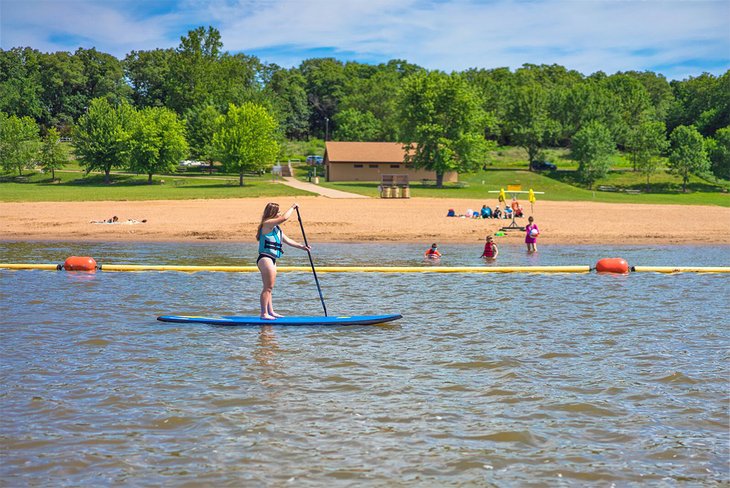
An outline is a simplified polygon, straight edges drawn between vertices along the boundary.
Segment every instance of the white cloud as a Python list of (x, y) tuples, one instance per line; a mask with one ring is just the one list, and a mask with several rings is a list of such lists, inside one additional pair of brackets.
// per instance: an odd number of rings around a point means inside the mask
[[(524, 63), (545, 64), (557, 63), (582, 72), (655, 69), (660, 66), (667, 76), (681, 78), (707, 70), (717, 73), (730, 69), (730, 6), (729, 1), (658, 1), (576, 0), (494, 1), (470, 0), (429, 1), (419, 0), (234, 0), (230, 1), (186, 0), (174, 11), (139, 19), (134, 0), (99, 1), (2, 0), (0, 40), (3, 48), (28, 45), (41, 50), (73, 50), (79, 45), (97, 48), (121, 57), (130, 51), (175, 46), (190, 27), (212, 25), (220, 30), (226, 51), (265, 52), (263, 60), (287, 66), (299, 64), (298, 53), (327, 47), (349, 55), (350, 59), (402, 59), (431, 69), (460, 70), (471, 67), (518, 67)], [(70, 45), (64, 38), (72, 35)]]

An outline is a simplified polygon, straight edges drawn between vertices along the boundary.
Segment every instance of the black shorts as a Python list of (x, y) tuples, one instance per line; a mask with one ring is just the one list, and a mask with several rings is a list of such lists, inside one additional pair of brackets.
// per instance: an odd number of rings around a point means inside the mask
[(256, 262), (258, 266), (258, 262), (263, 258), (267, 258), (272, 260), (275, 265), (276, 263), (276, 258), (270, 255), (261, 253), (263, 254), (259, 254), (259, 255)]

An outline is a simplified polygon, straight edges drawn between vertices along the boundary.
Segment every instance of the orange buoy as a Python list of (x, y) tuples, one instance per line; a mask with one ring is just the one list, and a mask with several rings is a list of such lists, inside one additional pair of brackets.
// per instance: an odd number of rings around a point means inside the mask
[(71, 256), (66, 259), (64, 263), (63, 268), (67, 271), (95, 271), (97, 267), (96, 261), (92, 257)]
[(629, 266), (626, 260), (622, 258), (603, 258), (598, 261), (595, 267), (596, 271), (600, 273), (604, 273), (625, 274), (629, 273)]

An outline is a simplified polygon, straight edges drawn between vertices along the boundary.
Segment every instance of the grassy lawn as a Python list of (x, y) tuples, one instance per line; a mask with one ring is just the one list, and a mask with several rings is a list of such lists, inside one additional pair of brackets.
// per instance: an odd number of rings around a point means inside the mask
[[(730, 181), (714, 182), (691, 176), (687, 194), (681, 192), (681, 179), (662, 170), (652, 176), (648, 193), (645, 178), (631, 170), (630, 162), (621, 154), (616, 154), (612, 163), (612, 171), (594, 185), (595, 190), (584, 189), (576, 179), (577, 163), (571, 159), (570, 150), (561, 148), (545, 150), (546, 159), (558, 165), (558, 171), (537, 173), (526, 171), (527, 161), (524, 150), (513, 147), (502, 147), (494, 151), (486, 170), (461, 175), (459, 184), (447, 184), (440, 189), (420, 181), (411, 182), (410, 192), (412, 197), (459, 198), (483, 201), (496, 200), (496, 195), (488, 192), (517, 184), (524, 190), (544, 191), (546, 195), (539, 195), (538, 200), (695, 205), (704, 204), (730, 207)], [(171, 175), (154, 175), (153, 184), (147, 185), (147, 176), (120, 172), (112, 175), (112, 184), (104, 184), (102, 174), (84, 175), (77, 163), (73, 161), (62, 170), (56, 172), (57, 182), (52, 182), (49, 174), (28, 171), (22, 178), (8, 174), (0, 174), (0, 201), (67, 201), (199, 199), (310, 195), (306, 192), (272, 182), (270, 175), (244, 177), (244, 187), (238, 187), (238, 175), (217, 173), (210, 175), (204, 170), (190, 168)], [(379, 196), (377, 182), (350, 182), (328, 183), (323, 180), (323, 167), (318, 168), (321, 186), (375, 197)], [(306, 154), (321, 154), (322, 141), (315, 140), (308, 143), (289, 143), (284, 151), (290, 155), (304, 158)], [(304, 162), (294, 164), (296, 176), (306, 182), (309, 168)], [(598, 187), (609, 187), (615, 191), (599, 191)]]
[(238, 186), (238, 175), (207, 176), (203, 173), (179, 175), (154, 175), (152, 184), (147, 184), (147, 177), (142, 175), (126, 174), (112, 174), (112, 184), (104, 184), (102, 174), (91, 174), (85, 177), (83, 173), (66, 171), (56, 171), (56, 178), (61, 182), (52, 182), (49, 174), (28, 172), (24, 178), (4, 175), (4, 182), (0, 183), (0, 201), (50, 201), (157, 200), (237, 198), (269, 196), (293, 196), (310, 194), (285, 185), (273, 183), (270, 175), (245, 177), (243, 187)]
[[(538, 200), (567, 201), (590, 201), (620, 203), (642, 203), (691, 205), (704, 204), (724, 206), (730, 206), (730, 194), (721, 192), (722, 188), (699, 178), (692, 177), (686, 194), (681, 193), (681, 180), (668, 174), (655, 174), (652, 180), (652, 193), (644, 193), (644, 184), (640, 176), (635, 173), (623, 170), (612, 172), (604, 179), (596, 183), (595, 188), (599, 186), (612, 186), (618, 189), (639, 190), (643, 193), (632, 193), (589, 190), (573, 186), (574, 171), (560, 171), (540, 173), (518, 170), (488, 170), (470, 174), (460, 175), (460, 184), (446, 184), (441, 190), (431, 184), (425, 185), (419, 181), (410, 183), (411, 197), (458, 198), (481, 200), (496, 200), (496, 194), (489, 193), (490, 190), (507, 189), (508, 185), (521, 185), (523, 190), (543, 191), (546, 195), (537, 195)], [(374, 197), (378, 197), (378, 183), (370, 182), (349, 182), (327, 183), (320, 180), (322, 186)]]

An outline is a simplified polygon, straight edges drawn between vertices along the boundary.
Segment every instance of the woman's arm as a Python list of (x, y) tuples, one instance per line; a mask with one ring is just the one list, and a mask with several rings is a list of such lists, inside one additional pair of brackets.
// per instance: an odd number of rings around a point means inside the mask
[(311, 251), (311, 247), (303, 244), (301, 244), (289, 238), (282, 232), (282, 242), (292, 247), (297, 248), (302, 250)]
[(271, 228), (277, 225), (279, 225), (287, 221), (291, 217), (292, 213), (298, 206), (295, 202), (291, 207), (284, 212), (282, 214), (272, 218), (265, 221), (265, 225)]

